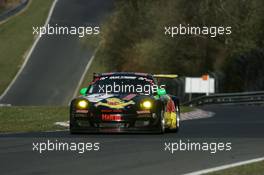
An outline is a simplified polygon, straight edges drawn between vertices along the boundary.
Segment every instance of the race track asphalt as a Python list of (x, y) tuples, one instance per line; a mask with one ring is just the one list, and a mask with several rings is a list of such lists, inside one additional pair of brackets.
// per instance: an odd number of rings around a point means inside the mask
[[(124, 175), (147, 174), (158, 175), (162, 174), (173, 175), (181, 174), (212, 167), (255, 158), (264, 156), (264, 106), (208, 106), (203, 109), (215, 112), (215, 116), (211, 118), (186, 121), (182, 122), (180, 133), (168, 133), (164, 135), (150, 135), (142, 134), (138, 135), (132, 134), (99, 134), (70, 135), (68, 131), (33, 133), (7, 134), (0, 134), (0, 172), (4, 175), (24, 175), (61, 174), (65, 175), (72, 174), (86, 174), (93, 175), (97, 174), (108, 175)], [(88, 152), (81, 154), (74, 152), (66, 151), (58, 152), (54, 151), (41, 153), (32, 150), (32, 142), (47, 142), (47, 140), (55, 142), (73, 142), (77, 143), (84, 142), (100, 142), (100, 150)], [(164, 151), (165, 143), (179, 143), (180, 141), (189, 142), (205, 142), (209, 143), (218, 142), (232, 142), (232, 151), (219, 151), (213, 154), (208, 151), (177, 151), (172, 154), (168, 151)]]
[[(68, 35), (44, 35), (41, 38), (35, 48), (27, 64), (20, 75), (3, 98), (0, 103), (4, 104), (19, 105), (67, 105), (71, 99), (88, 62), (95, 50), (90, 50), (83, 46), (78, 36)], [(111, 11), (113, 7), (113, 0), (59, 0), (56, 5), (49, 23), (52, 26), (75, 26), (75, 27), (82, 26), (99, 26), (100, 24)], [(33, 26), (37, 28), (41, 26)]]
[[(70, 135), (68, 131), (8, 134), (0, 134), (0, 175), (61, 175), (79, 174), (92, 175), (126, 175), (145, 174), (158, 175), (162, 174), (171, 175), (186, 173), (202, 169), (264, 156), (264, 106), (208, 106), (203, 109), (215, 112), (215, 117), (182, 122), (180, 133), (168, 133), (164, 135), (154, 135), (116, 134)], [(68, 103), (72, 96), (80, 78), (93, 52), (82, 46), (78, 37), (68, 36), (43, 36), (38, 43), (25, 68), (1, 102), (14, 105), (64, 105)], [(59, 0), (51, 18), (50, 24), (82, 26), (83, 25), (98, 25), (111, 10), (113, 2), (109, 0)], [(45, 142), (49, 140), (55, 142), (79, 143), (84, 142), (100, 142), (100, 150), (87, 152), (83, 154), (69, 151), (53, 151), (40, 153), (32, 151), (33, 143)], [(177, 151), (172, 154), (164, 149), (166, 143), (178, 143), (181, 141), (186, 142), (205, 142), (209, 143), (218, 142), (232, 142), (232, 151), (220, 151), (214, 154), (207, 151)]]

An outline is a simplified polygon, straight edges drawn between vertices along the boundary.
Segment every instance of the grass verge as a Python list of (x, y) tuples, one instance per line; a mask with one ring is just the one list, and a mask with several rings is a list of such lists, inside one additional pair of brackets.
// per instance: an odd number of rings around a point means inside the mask
[(254, 163), (247, 165), (245, 165), (228, 169), (207, 174), (205, 175), (264, 175), (264, 161), (261, 162), (255, 163)]
[(52, 4), (53, 0), (31, 0), (26, 10), (19, 14), (11, 18), (7, 21), (1, 24), (0, 25), (0, 85), (0, 94), (2, 94), (5, 89), (13, 79), (23, 62), (28, 50), (29, 50), (33, 43), (34, 39), (32, 27), (35, 27), (44, 25), (46, 19), (50, 8)]
[(55, 122), (64, 121), (68, 120), (68, 107), (46, 107), (42, 106), (44, 107), (1, 107), (0, 110), (0, 131), (1, 133), (10, 132), (22, 132), (45, 131), (63, 129), (62, 127), (56, 126), (54, 124)]

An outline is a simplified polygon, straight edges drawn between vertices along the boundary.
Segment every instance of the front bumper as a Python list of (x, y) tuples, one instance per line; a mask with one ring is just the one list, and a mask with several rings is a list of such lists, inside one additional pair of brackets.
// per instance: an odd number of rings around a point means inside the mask
[(71, 128), (71, 133), (148, 133), (160, 133), (160, 130), (157, 128), (125, 128)]
[(116, 118), (119, 120), (111, 120), (112, 118), (108, 120), (104, 120), (101, 116), (105, 114), (91, 115), (87, 114), (87, 116), (83, 115), (82, 118), (79, 114), (73, 116), (70, 122), (70, 129), (72, 133), (156, 133), (160, 132), (159, 127), (159, 121), (158, 116), (154, 113), (151, 113), (147, 114), (140, 115), (136, 114), (107, 114), (105, 115), (114, 116), (120, 116), (120, 118)]

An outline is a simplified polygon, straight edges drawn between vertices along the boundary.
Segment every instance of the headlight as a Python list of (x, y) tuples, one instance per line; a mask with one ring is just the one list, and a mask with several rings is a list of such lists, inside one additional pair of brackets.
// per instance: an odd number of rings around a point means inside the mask
[(81, 100), (77, 103), (77, 107), (80, 109), (86, 109), (88, 106), (88, 102), (85, 100)]
[(143, 100), (142, 107), (145, 109), (150, 109), (152, 106), (152, 102), (148, 100), (144, 101)]

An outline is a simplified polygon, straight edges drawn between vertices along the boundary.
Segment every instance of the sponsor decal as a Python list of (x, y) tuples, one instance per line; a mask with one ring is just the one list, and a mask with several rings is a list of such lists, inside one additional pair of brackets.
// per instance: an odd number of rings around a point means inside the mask
[(122, 120), (122, 116), (119, 114), (102, 114), (101, 119), (104, 121), (121, 121)]
[(138, 80), (140, 80), (148, 82), (152, 84), (154, 84), (153, 80), (145, 77), (139, 77)]
[(94, 94), (87, 96), (87, 99), (91, 102), (98, 102), (105, 99), (112, 97), (114, 96), (110, 94), (104, 94), (106, 93), (102, 94)]
[(111, 72), (108, 72), (110, 73), (102, 73), (102, 77), (103, 76), (113, 75), (115, 73)]
[(130, 94), (126, 96), (122, 99), (125, 100), (130, 100), (136, 96), (136, 94)]
[(142, 111), (137, 111), (137, 114), (149, 114), (150, 112), (150, 110), (140, 110)]
[(121, 109), (129, 105), (134, 104), (135, 104), (135, 102), (131, 100), (127, 102), (122, 100), (118, 98), (108, 98), (107, 100), (106, 98), (106, 103), (102, 102), (99, 102), (95, 104), (96, 108), (98, 106), (103, 106), (116, 109)]
[(147, 76), (149, 74), (145, 73), (136, 72), (135, 75), (143, 76)]
[(76, 110), (76, 113), (88, 113), (88, 110)]
[(104, 109), (100, 111), (103, 113), (121, 113), (124, 111), (117, 109)]
[(110, 79), (135, 79), (138, 77), (134, 76), (127, 76), (123, 75), (125, 76), (112, 76), (108, 78)]

